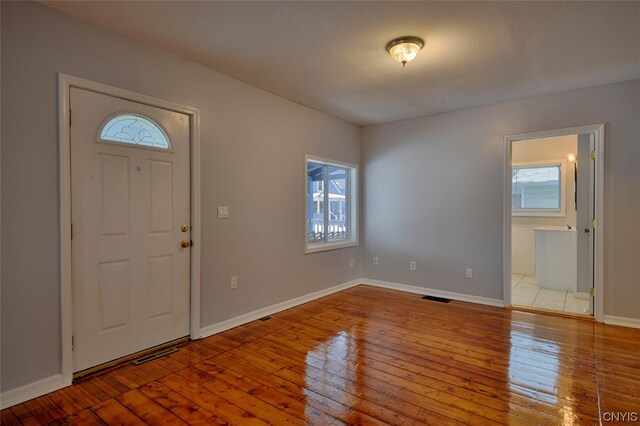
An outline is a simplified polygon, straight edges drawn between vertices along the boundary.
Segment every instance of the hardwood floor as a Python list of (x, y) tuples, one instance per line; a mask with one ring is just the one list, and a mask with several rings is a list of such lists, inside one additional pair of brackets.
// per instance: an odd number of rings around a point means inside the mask
[(443, 425), (455, 424), (582, 425), (600, 424), (606, 412), (640, 412), (640, 330), (459, 302), (444, 304), (420, 299), (417, 295), (365, 286), (359, 286), (272, 316), (268, 321), (257, 321), (184, 346), (177, 353), (139, 366), (128, 365), (85, 379), (71, 386), (2, 411), (2, 424), (186, 424), (280, 425), (297, 424), (328, 425), (346, 424)]

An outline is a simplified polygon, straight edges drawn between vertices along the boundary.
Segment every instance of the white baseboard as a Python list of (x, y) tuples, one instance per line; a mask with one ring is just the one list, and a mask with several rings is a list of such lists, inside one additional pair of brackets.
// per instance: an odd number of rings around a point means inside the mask
[(605, 324), (621, 326), (636, 328), (640, 329), (640, 319), (634, 318), (623, 317), (610, 315), (604, 315), (604, 322)]
[(71, 384), (72, 383), (66, 383), (63, 379), (62, 374), (57, 374), (11, 390), (0, 393), (0, 409), (4, 409), (57, 390), (62, 388)]
[(461, 301), (499, 307), (504, 307), (504, 300), (471, 295), (415, 286), (390, 282), (364, 278), (360, 280), (362, 284), (391, 289), (407, 292), (445, 298)]
[(250, 322), (258, 319), (314, 300), (361, 284), (362, 279), (357, 279), (351, 281), (295, 298), (263, 308), (217, 323), (201, 328), (200, 332), (200, 336), (204, 338)]

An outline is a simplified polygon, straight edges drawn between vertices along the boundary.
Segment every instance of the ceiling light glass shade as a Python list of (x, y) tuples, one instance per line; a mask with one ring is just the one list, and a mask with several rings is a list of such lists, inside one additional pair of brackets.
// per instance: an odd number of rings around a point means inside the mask
[(400, 37), (389, 42), (386, 47), (387, 50), (393, 59), (405, 66), (407, 62), (413, 60), (417, 55), (424, 45), (424, 41), (422, 39), (415, 37)]

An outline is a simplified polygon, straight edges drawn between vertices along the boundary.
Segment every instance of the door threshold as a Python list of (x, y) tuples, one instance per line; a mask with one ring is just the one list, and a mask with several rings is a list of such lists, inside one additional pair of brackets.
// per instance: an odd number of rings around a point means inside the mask
[(190, 340), (189, 336), (185, 336), (141, 351), (128, 355), (124, 356), (108, 362), (77, 372), (73, 374), (73, 381), (75, 381), (86, 378), (88, 376), (104, 372), (111, 369), (119, 367), (124, 364), (151, 355), (156, 352), (160, 352), (169, 348), (181, 346), (182, 345)]
[(590, 314), (586, 314), (574, 313), (542, 308), (530, 307), (518, 305), (512, 305), (507, 308), (514, 311), (519, 311), (523, 312), (543, 314), (547, 315), (554, 316), (577, 319), (586, 321), (595, 322), (594, 316)]

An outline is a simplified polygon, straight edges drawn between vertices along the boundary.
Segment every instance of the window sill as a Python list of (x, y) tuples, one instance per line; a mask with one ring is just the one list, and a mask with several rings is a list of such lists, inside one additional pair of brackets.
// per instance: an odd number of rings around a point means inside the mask
[(565, 212), (551, 212), (547, 213), (543, 212), (512, 212), (512, 217), (566, 217), (566, 216)]
[(319, 252), (339, 249), (358, 246), (359, 245), (358, 241), (346, 240), (348, 241), (344, 241), (332, 243), (316, 243), (308, 244), (305, 250), (305, 254), (309, 254)]

